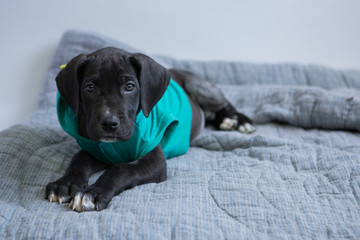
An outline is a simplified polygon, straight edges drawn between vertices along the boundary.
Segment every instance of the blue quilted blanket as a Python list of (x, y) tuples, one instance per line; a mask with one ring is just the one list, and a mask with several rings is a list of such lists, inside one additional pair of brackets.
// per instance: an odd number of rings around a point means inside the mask
[[(47, 73), (44, 90), (40, 96), (39, 109), (27, 124), (17, 125), (0, 133), (0, 239), (105, 239), (109, 238), (126, 239), (325, 239), (360, 239), (360, 72), (335, 70), (320, 66), (308, 66), (292, 64), (253, 64), (237, 62), (214, 62), (182, 61), (162, 56), (152, 56), (164, 65), (191, 71), (210, 80), (221, 88), (229, 100), (241, 111), (252, 117), (257, 124), (257, 131), (252, 135), (206, 129), (192, 143), (188, 154), (168, 159), (168, 180), (162, 183), (141, 185), (116, 196), (104, 211), (79, 213), (71, 211), (66, 204), (59, 205), (45, 200), (45, 187), (47, 183), (61, 177), (71, 158), (79, 149), (74, 140), (61, 129), (57, 121), (55, 106), (56, 92), (54, 80), (60, 66), (79, 53), (86, 53), (105, 46), (114, 46), (136, 51), (123, 43), (97, 35), (74, 31), (69, 31), (63, 36)], [(101, 173), (97, 173), (90, 180), (94, 181)]]

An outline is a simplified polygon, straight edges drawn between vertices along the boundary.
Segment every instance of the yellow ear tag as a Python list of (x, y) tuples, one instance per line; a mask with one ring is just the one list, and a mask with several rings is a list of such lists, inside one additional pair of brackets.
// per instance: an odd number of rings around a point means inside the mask
[(64, 64), (60, 66), (60, 69), (63, 70), (66, 66), (66, 64)]

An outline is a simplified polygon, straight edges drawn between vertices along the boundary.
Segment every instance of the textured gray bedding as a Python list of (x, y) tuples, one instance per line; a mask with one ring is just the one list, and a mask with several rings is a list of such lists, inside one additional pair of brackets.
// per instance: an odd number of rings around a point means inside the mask
[[(168, 160), (168, 181), (158, 184), (146, 184), (126, 191), (113, 199), (106, 210), (95, 212), (76, 213), (67, 208), (66, 204), (58, 205), (44, 200), (44, 189), (47, 183), (56, 179), (62, 175), (72, 156), (79, 149), (74, 140), (61, 130), (56, 120), (54, 79), (60, 66), (79, 53), (88, 52), (106, 46), (122, 47), (131, 51), (135, 50), (117, 41), (93, 34), (71, 31), (64, 34), (47, 73), (44, 90), (40, 96), (39, 109), (27, 124), (14, 126), (0, 133), (0, 238), (71, 239), (117, 238), (122, 239), (289, 239), (360, 239), (360, 71), (339, 71), (319, 66), (309, 66), (290, 64), (252, 64), (236, 62), (209, 62), (181, 61), (166, 57), (156, 56), (157, 60), (166, 66), (189, 70), (207, 78), (222, 88), (228, 99), (241, 111), (252, 117), (257, 123), (257, 131), (251, 135), (206, 129), (192, 143), (188, 154)], [(95, 174), (91, 180), (97, 179)]]

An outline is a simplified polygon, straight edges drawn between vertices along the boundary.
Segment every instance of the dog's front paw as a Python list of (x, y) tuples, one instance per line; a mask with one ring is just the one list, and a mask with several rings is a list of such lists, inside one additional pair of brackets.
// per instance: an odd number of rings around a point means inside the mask
[(93, 185), (88, 188), (85, 193), (81, 192), (76, 193), (75, 196), (70, 203), (69, 206), (73, 211), (81, 212), (88, 211), (100, 211), (106, 208), (112, 197), (111, 193), (106, 193), (106, 192), (105, 188)]
[(65, 176), (61, 178), (54, 182), (49, 183), (46, 187), (46, 192), (45, 197), (49, 202), (53, 202), (64, 203), (69, 202), (74, 194), (83, 191), (87, 186), (87, 181), (82, 180), (76, 178), (72, 176)]

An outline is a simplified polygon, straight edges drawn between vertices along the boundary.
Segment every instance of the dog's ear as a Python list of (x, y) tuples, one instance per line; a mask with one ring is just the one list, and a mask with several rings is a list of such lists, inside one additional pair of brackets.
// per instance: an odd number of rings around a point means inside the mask
[(56, 78), (56, 82), (58, 90), (60, 94), (64, 100), (70, 107), (73, 111), (76, 117), (78, 115), (80, 106), (80, 82), (84, 68), (87, 62), (87, 55), (81, 54), (72, 59), (66, 66), (63, 70), (60, 71)]
[(167, 88), (170, 81), (170, 74), (166, 69), (151, 58), (143, 54), (137, 53), (130, 56), (130, 62), (134, 67), (136, 71), (140, 86), (140, 102), (141, 108), (145, 116), (148, 117), (152, 109), (164, 94)]

